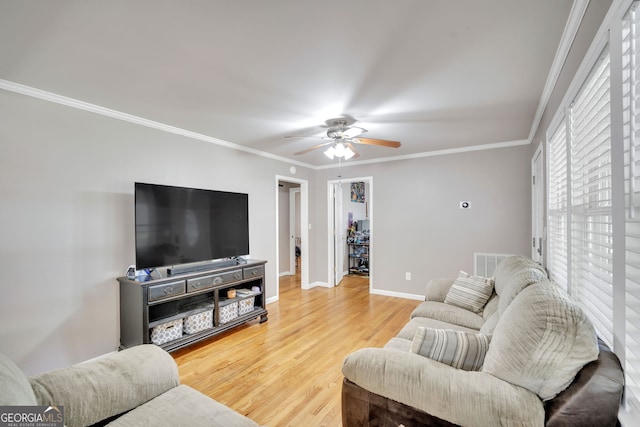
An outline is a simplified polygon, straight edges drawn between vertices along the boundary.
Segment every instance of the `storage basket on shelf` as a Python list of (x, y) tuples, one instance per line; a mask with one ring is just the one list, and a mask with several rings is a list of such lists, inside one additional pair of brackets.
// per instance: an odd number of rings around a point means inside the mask
[(238, 309), (239, 315), (247, 314), (248, 313), (254, 310), (255, 295), (250, 297), (246, 298), (239, 301), (239, 305)]
[(193, 334), (213, 327), (213, 308), (205, 311), (188, 316), (184, 320), (184, 325), (183, 329), (185, 334)]
[(220, 318), (219, 320), (221, 324), (230, 322), (238, 317), (238, 301), (231, 301), (227, 300), (225, 301), (221, 300), (219, 306), (219, 314)]
[(152, 328), (151, 335), (151, 342), (157, 345), (161, 345), (165, 343), (169, 342), (182, 337), (183, 331), (183, 318), (175, 320), (160, 324)]

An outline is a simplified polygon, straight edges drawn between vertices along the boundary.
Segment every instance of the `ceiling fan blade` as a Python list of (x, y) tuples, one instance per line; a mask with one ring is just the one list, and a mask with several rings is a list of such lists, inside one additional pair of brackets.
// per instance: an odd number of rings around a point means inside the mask
[(401, 142), (386, 140), (366, 138), (354, 138), (351, 142), (358, 144), (363, 144), (381, 146), (395, 148), (401, 147)]
[(325, 142), (308, 148), (299, 152), (295, 153), (295, 155), (304, 154), (327, 145), (333, 144), (334, 143), (333, 139), (332, 141)]
[(325, 136), (304, 136), (294, 135), (290, 135), (288, 136), (284, 136), (285, 139), (300, 138), (305, 138), (322, 139), (329, 139)]
[(342, 137), (345, 138), (353, 138), (363, 134), (367, 132), (367, 130), (359, 127), (354, 126), (347, 129), (342, 132)]

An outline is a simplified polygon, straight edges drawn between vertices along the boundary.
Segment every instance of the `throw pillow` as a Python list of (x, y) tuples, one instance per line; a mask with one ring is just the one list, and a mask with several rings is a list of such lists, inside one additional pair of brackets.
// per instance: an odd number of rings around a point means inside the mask
[(468, 332), (445, 329), (437, 329), (425, 327), (419, 327), (412, 342), (411, 349), (412, 352), (451, 366), (455, 368), (471, 371), (478, 371), (483, 365), (484, 359), (490, 343), (490, 336)]
[(481, 312), (494, 290), (494, 284), (493, 279), (471, 275), (461, 270), (447, 294), (444, 301), (445, 303), (457, 306), (466, 309), (475, 313)]

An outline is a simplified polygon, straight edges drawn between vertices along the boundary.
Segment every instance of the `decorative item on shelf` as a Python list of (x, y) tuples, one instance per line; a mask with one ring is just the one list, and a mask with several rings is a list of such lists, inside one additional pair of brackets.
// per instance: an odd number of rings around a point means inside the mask
[(260, 287), (258, 286), (252, 286), (251, 290), (256, 293), (260, 293), (261, 291)]
[(253, 291), (252, 291), (248, 289), (239, 289), (236, 291), (236, 295), (239, 297), (244, 297), (251, 296), (254, 294)]
[(135, 279), (136, 275), (136, 270), (135, 265), (130, 265), (127, 269), (126, 273), (126, 277), (130, 279)]
[(227, 290), (227, 298), (235, 298), (236, 296), (236, 290), (232, 288), (232, 289)]

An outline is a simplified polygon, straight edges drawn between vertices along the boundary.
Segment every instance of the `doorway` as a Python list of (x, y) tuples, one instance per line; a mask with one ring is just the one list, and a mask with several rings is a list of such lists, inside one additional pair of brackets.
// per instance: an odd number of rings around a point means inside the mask
[[(308, 219), (308, 182), (304, 180), (276, 175), (276, 262), (278, 283), (282, 275), (300, 275), (300, 288), (309, 289), (309, 261), (308, 250), (309, 246)], [(279, 286), (278, 286), (276, 299), (279, 299)], [(296, 246), (299, 250), (299, 256), (296, 256)]]
[(373, 241), (373, 177), (361, 177), (328, 181), (328, 287), (338, 286), (345, 274), (354, 274), (368, 279), (368, 287), (372, 288), (374, 272), (371, 268)]

